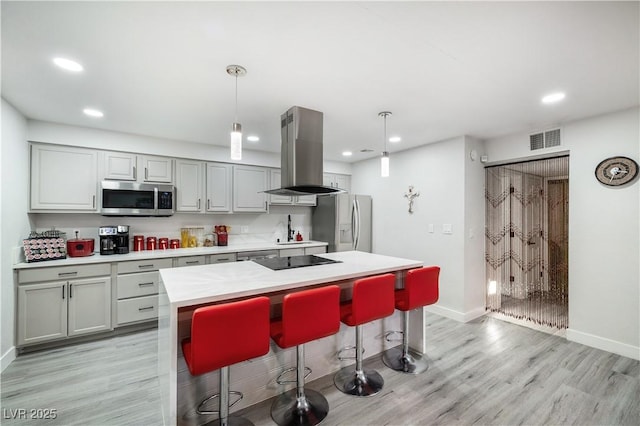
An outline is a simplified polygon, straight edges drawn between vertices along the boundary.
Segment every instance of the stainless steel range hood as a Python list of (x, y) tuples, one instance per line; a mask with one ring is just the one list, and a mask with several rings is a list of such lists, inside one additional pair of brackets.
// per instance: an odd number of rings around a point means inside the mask
[(323, 113), (298, 106), (294, 106), (281, 116), (281, 188), (264, 191), (270, 194), (290, 196), (315, 194), (316, 195), (327, 195), (344, 192), (340, 189), (323, 186)]

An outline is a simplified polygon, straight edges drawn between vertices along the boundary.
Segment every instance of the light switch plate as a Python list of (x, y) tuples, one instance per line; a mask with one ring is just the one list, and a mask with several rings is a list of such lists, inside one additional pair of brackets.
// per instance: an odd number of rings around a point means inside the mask
[(443, 234), (452, 234), (452, 224), (443, 224), (442, 229)]
[(244, 234), (249, 233), (249, 226), (241, 226), (241, 233)]
[(434, 225), (432, 224), (428, 224), (428, 232), (430, 233), (434, 233)]

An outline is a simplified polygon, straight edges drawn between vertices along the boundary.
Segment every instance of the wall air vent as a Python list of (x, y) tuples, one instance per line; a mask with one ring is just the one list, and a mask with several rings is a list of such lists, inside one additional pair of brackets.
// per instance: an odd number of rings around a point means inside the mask
[(559, 128), (529, 135), (530, 137), (530, 150), (535, 150), (552, 147), (559, 146), (561, 145), (560, 132)]

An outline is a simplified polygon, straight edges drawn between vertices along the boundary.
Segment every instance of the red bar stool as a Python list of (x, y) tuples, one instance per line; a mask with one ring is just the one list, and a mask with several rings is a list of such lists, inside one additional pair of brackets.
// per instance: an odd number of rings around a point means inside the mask
[[(417, 353), (409, 349), (408, 339), (409, 325), (409, 311), (418, 308), (436, 303), (439, 296), (438, 288), (440, 267), (436, 266), (430, 266), (407, 271), (404, 288), (395, 291), (395, 308), (403, 312), (403, 333), (402, 348), (394, 347), (384, 352), (382, 358), (385, 365), (394, 370), (407, 373), (418, 374), (427, 370), (428, 366), (427, 360)], [(396, 332), (389, 332), (388, 335)]]
[[(362, 325), (366, 323), (392, 315), (394, 311), (394, 300), (395, 274), (385, 274), (356, 280), (353, 285), (351, 301), (342, 303), (340, 308), (341, 321), (345, 324), (356, 328), (356, 346), (344, 349), (355, 349), (356, 353), (355, 357), (356, 363), (355, 371), (350, 367), (342, 368), (334, 377), (334, 382), (337, 388), (343, 393), (358, 396), (370, 396), (379, 392), (384, 384), (384, 379), (377, 371), (368, 369), (364, 370), (362, 364), (363, 344)], [(347, 359), (339, 356), (340, 360)]]
[[(297, 347), (296, 383), (298, 387), (282, 394), (273, 403), (271, 409), (272, 418), (279, 426), (292, 425), (315, 425), (319, 423), (327, 416), (329, 409), (328, 402), (322, 394), (304, 387), (305, 378), (311, 371), (305, 368), (304, 351), (304, 343), (335, 334), (339, 331), (340, 323), (339, 307), (340, 301), (340, 290), (338, 286), (332, 285), (314, 289), (301, 291), (285, 295), (283, 299), (282, 310), (282, 317), (271, 321), (271, 337), (280, 348)], [(277, 384), (292, 383), (280, 379), (283, 374), (294, 369), (289, 369), (282, 373), (277, 380)]]
[[(229, 390), (229, 366), (246, 360), (264, 355), (269, 352), (270, 344), (269, 340), (270, 306), (269, 297), (258, 297), (251, 299), (199, 308), (192, 313), (191, 337), (182, 341), (182, 348), (185, 360), (191, 374), (198, 375), (220, 369), (220, 386), (219, 393), (206, 398), (199, 404), (196, 410), (197, 414), (219, 414), (219, 418), (210, 424), (223, 426), (232, 425), (253, 426), (252, 422), (242, 417), (229, 417), (229, 408), (243, 398), (242, 393)], [(204, 411), (204, 404), (217, 397), (219, 398), (219, 411)], [(238, 399), (229, 405), (229, 394), (239, 395)]]

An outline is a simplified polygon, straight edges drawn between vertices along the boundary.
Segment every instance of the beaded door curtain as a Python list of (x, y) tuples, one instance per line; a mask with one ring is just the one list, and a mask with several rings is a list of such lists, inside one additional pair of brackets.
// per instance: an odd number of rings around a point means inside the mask
[(568, 328), (568, 236), (569, 156), (487, 167), (485, 171), (486, 237), (485, 250), (487, 284), (486, 289), (486, 309), (516, 318), (532, 321), (538, 324), (559, 328)]

